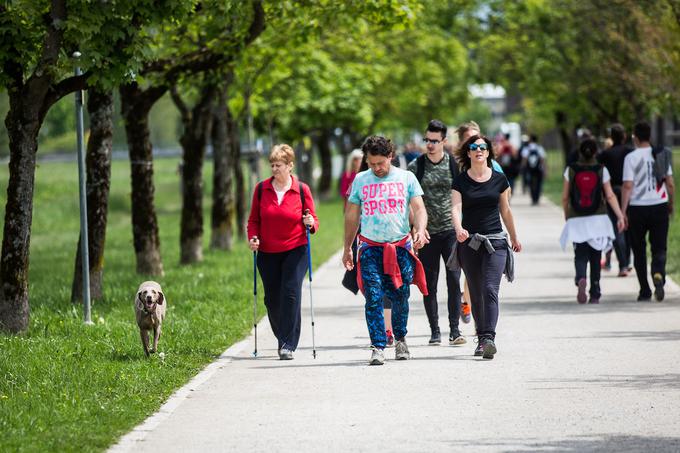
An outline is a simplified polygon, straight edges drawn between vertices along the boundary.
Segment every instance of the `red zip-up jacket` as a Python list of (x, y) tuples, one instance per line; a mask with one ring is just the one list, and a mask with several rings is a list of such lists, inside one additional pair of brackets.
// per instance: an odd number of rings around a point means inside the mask
[[(267, 253), (276, 253), (288, 251), (300, 246), (307, 244), (306, 230), (302, 220), (303, 213), (298, 180), (295, 176), (291, 175), (292, 181), (291, 187), (284, 195), (281, 205), (278, 204), (277, 196), (272, 184), (273, 176), (263, 182), (261, 199), (258, 199), (258, 191), (256, 186), (253, 195), (251, 210), (248, 221), (247, 230), (249, 240), (256, 236), (260, 239), (259, 251)], [(315, 221), (310, 230), (314, 234), (320, 226), (315, 211), (314, 202), (309, 187), (302, 182), (305, 202), (305, 209), (309, 209)]]

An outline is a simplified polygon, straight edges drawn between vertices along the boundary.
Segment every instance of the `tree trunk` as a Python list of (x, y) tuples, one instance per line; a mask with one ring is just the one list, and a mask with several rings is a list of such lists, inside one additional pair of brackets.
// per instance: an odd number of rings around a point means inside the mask
[(203, 257), (202, 247), (203, 227), (203, 218), (202, 205), (203, 191), (202, 168), (212, 115), (211, 106), (215, 91), (212, 87), (205, 89), (196, 105), (190, 110), (184, 103), (177, 92), (173, 87), (172, 94), (173, 100), (182, 113), (183, 132), (180, 138), (180, 142), (183, 150), (183, 169), (182, 173), (183, 191), (183, 197), (180, 232), (180, 263), (187, 264), (202, 261)]
[[(87, 99), (87, 107), (90, 120), (90, 134), (87, 147), (86, 165), (87, 177), (87, 202), (89, 270), (90, 294), (93, 299), (101, 299), (103, 295), (102, 287), (103, 283), (103, 268), (110, 182), (114, 100), (112, 92), (89, 89)], [(82, 236), (78, 242), (71, 298), (72, 302), (82, 301), (82, 265), (81, 244)]]
[(655, 146), (663, 148), (665, 145), (665, 119), (663, 115), (656, 115), (655, 124)]
[(635, 101), (632, 104), (636, 123), (641, 122), (647, 121), (648, 119), (648, 115), (647, 110), (643, 104), (639, 102)]
[(246, 213), (248, 204), (246, 196), (245, 184), (245, 180), (241, 163), (241, 147), (237, 119), (228, 111), (227, 122), (227, 128), (232, 159), (236, 186), (236, 205), (237, 227), (237, 232), (239, 239), (245, 239)]
[(319, 152), (321, 167), (322, 170), (318, 185), (318, 194), (321, 200), (328, 199), (331, 193), (332, 179), (332, 163), (330, 142), (331, 138), (329, 130), (323, 129), (317, 139), (317, 145)]
[(561, 111), (555, 112), (556, 125), (559, 131), (562, 143), (563, 151), (563, 162), (567, 162), (568, 155), (572, 150), (572, 143), (571, 138), (567, 124), (567, 117), (565, 113)]
[(136, 256), (136, 269), (139, 274), (158, 276), (163, 276), (163, 268), (160, 253), (160, 243), (157, 218), (154, 205), (153, 162), (152, 145), (150, 140), (148, 118), (149, 112), (154, 103), (167, 91), (167, 87), (152, 87), (142, 91), (135, 82), (120, 87), (122, 107), (122, 115), (124, 120), (131, 164), (131, 172), (132, 194), (131, 193), (133, 240)]
[(10, 152), (9, 171), (0, 270), (0, 329), (12, 333), (19, 333), (27, 330), (29, 323), (28, 278), (30, 241), (31, 229), (37, 145), (37, 138), (42, 120), (39, 110), (42, 106), (44, 95), (16, 90), (9, 92), (10, 108), (5, 122), (8, 134)]
[(304, 140), (301, 140), (295, 148), (296, 158), (296, 165), (298, 172), (299, 179), (308, 184), (312, 189), (313, 185), (313, 150), (314, 144), (312, 140), (312, 149), (308, 150)]
[(233, 237), (233, 223), (234, 204), (232, 186), (232, 156), (230, 152), (231, 146), (229, 132), (227, 126), (228, 117), (230, 113), (226, 104), (226, 96), (223, 89), (219, 94), (218, 102), (213, 113), (212, 140), (214, 164), (213, 185), (213, 204), (211, 214), (211, 238), (210, 245), (211, 249), (231, 250)]

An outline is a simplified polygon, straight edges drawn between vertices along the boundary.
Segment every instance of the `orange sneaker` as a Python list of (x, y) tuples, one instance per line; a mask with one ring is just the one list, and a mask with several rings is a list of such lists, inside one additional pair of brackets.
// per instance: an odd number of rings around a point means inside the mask
[(467, 301), (462, 301), (461, 304), (461, 320), (465, 323), (470, 323), (471, 319), (471, 310), (470, 305)]

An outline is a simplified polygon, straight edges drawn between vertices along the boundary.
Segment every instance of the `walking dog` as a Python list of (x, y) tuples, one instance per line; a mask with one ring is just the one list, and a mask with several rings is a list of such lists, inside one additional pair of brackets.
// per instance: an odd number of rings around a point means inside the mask
[[(146, 281), (141, 284), (136, 294), (134, 303), (136, 320), (140, 330), (141, 339), (146, 356), (149, 357), (150, 353), (156, 352), (158, 347), (158, 343), (161, 333), (161, 327), (166, 311), (166, 307), (167, 301), (160, 285), (154, 281)], [(149, 331), (153, 330), (153, 346), (149, 349)]]

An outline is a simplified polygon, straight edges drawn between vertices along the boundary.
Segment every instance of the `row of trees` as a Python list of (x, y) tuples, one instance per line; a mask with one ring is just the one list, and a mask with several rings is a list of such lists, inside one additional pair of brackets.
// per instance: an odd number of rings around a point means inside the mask
[[(207, 144), (213, 144), (214, 172), (211, 217), (211, 247), (229, 250), (234, 234), (242, 233), (247, 201), (240, 163), (242, 130), (247, 126), (272, 140), (295, 144), (302, 153), (318, 152), (322, 174), (316, 192), (324, 197), (331, 189), (331, 143), (338, 127), (351, 139), (346, 149), (356, 145), (368, 133), (419, 130), (433, 116), (453, 124), (462, 108), (469, 106), (468, 83), (493, 82), (504, 86), (520, 103), (533, 130), (558, 126), (568, 149), (573, 128), (584, 123), (600, 128), (612, 120), (627, 121), (672, 108), (678, 97), (678, 1), (531, 0), (520, 3), (508, 0), (205, 0), (116, 1), (94, 5), (63, 0), (22, 0), (0, 4), (0, 86), (6, 89), (10, 103), (5, 122), (9, 139), (10, 173), (0, 269), (0, 329), (19, 333), (29, 326), (28, 263), (37, 137), (47, 113), (56, 102), (75, 90), (86, 89), (90, 128), (87, 154), (91, 292), (96, 299), (101, 293), (115, 92), (119, 98), (131, 165), (132, 226), (138, 273), (161, 276), (163, 269), (154, 203), (153, 160), (148, 114), (161, 97), (169, 95), (180, 113), (182, 161), (181, 263), (188, 264), (203, 259), (202, 172)], [(82, 52), (83, 76), (72, 76), (74, 50)], [(73, 301), (80, 299), (80, 255), (74, 272)]]
[(602, 136), (613, 121), (628, 124), (642, 120), (649, 120), (654, 115), (667, 115), (676, 113), (680, 100), (680, 0), (581, 0), (533, 0), (520, 2), (502, 1), (488, 1), (489, 8), (484, 27), (477, 30), (472, 49), (478, 63), (477, 67), (487, 80), (504, 86), (522, 97), (526, 123), (534, 129), (544, 130), (554, 127), (560, 132), (565, 155), (572, 149), (575, 129), (583, 124)]
[[(133, 240), (139, 274), (162, 275), (163, 270), (154, 201), (153, 157), (148, 124), (149, 110), (167, 92), (181, 113), (182, 131), (180, 142), (183, 151), (181, 235), (181, 262), (187, 264), (202, 259), (202, 169), (207, 142), (212, 141), (215, 158), (215, 188), (212, 213), (212, 244), (216, 247), (229, 248), (234, 207), (243, 215), (245, 208), (243, 177), (238, 164), (240, 151), (238, 128), (246, 115), (252, 116), (254, 85), (299, 49), (313, 50), (312, 41), (320, 42), (328, 29), (351, 30), (355, 26), (364, 31), (407, 25), (415, 18), (419, 5), (410, 0), (220, 1), (169, 0), (152, 2), (122, 1), (95, 5), (61, 0), (27, 0), (0, 4), (0, 84), (8, 91), (9, 107), (5, 122), (9, 143), (10, 160), (0, 273), (0, 327), (7, 332), (22, 332), (29, 322), (28, 267), (35, 169), (38, 134), (48, 111), (58, 100), (75, 91), (87, 89), (90, 126), (87, 157), (92, 295), (100, 297), (111, 156), (113, 90), (119, 91), (131, 166)], [(76, 50), (82, 53), (83, 75), (73, 77), (71, 56)], [(79, 299), (80, 256), (77, 257), (72, 298)], [(291, 133), (281, 137), (297, 138)], [(294, 58), (305, 58), (300, 52)]]

